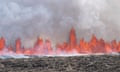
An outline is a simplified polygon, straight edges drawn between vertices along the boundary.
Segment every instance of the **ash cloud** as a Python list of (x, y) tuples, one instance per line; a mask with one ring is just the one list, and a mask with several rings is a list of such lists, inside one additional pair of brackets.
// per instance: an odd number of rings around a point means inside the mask
[(14, 45), (14, 42), (16, 38), (20, 37), (22, 40), (23, 45), (27, 47), (31, 47), (35, 41), (38, 36), (40, 36), (44, 38), (50, 38), (54, 44), (57, 42), (62, 42), (67, 40), (68, 34), (71, 27), (74, 26), (77, 32), (77, 37), (80, 38), (84, 37), (88, 41), (93, 33), (99, 38), (99, 37), (103, 38), (108, 41), (114, 39), (120, 40), (120, 31), (119, 27), (120, 27), (119, 21), (120, 15), (119, 13), (120, 9), (119, 5), (120, 1), (118, 0), (73, 0), (51, 0), (53, 1), (47, 0), (34, 0), (36, 1), (30, 0), (3, 0), (5, 1), (0, 1), (0, 36), (4, 36), (5, 37), (7, 41), (7, 45), (11, 45), (10, 44)]

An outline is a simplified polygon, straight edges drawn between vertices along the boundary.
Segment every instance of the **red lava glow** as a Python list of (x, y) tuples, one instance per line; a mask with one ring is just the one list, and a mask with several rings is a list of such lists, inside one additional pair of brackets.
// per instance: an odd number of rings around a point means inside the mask
[(51, 45), (52, 45), (50, 40), (46, 39), (48, 40), (43, 40), (42, 38), (38, 38), (36, 42), (35, 43), (33, 48), (25, 48), (21, 46), (22, 42), (21, 44), (21, 40), (20, 38), (16, 39), (15, 44), (15, 50), (12, 46), (8, 46), (8, 48), (5, 43), (5, 38), (3, 37), (0, 38), (0, 55), (6, 48), (7, 52), (12, 52), (16, 54), (32, 55), (52, 55), (67, 54), (71, 54), (75, 53), (80, 54), (91, 54), (100, 53), (109, 54), (113, 52), (118, 53), (120, 52), (120, 42), (116, 42), (116, 40), (114, 40), (110, 42), (106, 42), (101, 38), (102, 39), (97, 39), (95, 35), (92, 35), (92, 37), (90, 41), (88, 42), (83, 39), (84, 38), (80, 39), (79, 43), (77, 43), (76, 33), (74, 28), (72, 27), (70, 31), (69, 38), (69, 42), (64, 42), (61, 44), (56, 44), (56, 48), (54, 50)]

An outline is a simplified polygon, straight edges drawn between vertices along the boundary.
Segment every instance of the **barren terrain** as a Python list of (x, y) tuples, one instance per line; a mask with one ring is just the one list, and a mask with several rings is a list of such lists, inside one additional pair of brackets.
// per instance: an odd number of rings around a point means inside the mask
[(96, 56), (82, 56), (66, 57), (43, 57), (39, 58), (37, 57), (25, 59), (26, 58), (22, 59), (1, 59), (0, 62), (0, 72), (120, 72), (120, 55), (98, 55), (100, 56), (94, 55)]

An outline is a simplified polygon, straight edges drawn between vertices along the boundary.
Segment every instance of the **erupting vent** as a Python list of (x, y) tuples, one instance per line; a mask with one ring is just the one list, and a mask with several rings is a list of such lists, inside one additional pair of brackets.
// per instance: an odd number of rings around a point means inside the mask
[(32, 55), (53, 55), (68, 54), (74, 54), (72, 53), (81, 54), (87, 54), (102, 53), (108, 53), (108, 54), (113, 52), (118, 53), (116, 52), (120, 52), (120, 42), (118, 43), (117, 44), (116, 40), (114, 40), (111, 42), (106, 42), (102, 39), (98, 39), (94, 36), (96, 35), (93, 35), (91, 40), (88, 42), (83, 39), (80, 40), (78, 44), (77, 42), (76, 35), (74, 28), (73, 27), (70, 31), (69, 40), (69, 42), (65, 42), (62, 44), (58, 44), (56, 45), (56, 49), (53, 49), (51, 45), (51, 41), (49, 40), (45, 40), (45, 42), (42, 38), (38, 38), (33, 48), (25, 48), (21, 47), (21, 41), (19, 37), (16, 41), (16, 49), (13, 49), (11, 46), (7, 47), (5, 43), (5, 40), (2, 36), (0, 39), (0, 53), (2, 56), (3, 52), (10, 52), (16, 54)]

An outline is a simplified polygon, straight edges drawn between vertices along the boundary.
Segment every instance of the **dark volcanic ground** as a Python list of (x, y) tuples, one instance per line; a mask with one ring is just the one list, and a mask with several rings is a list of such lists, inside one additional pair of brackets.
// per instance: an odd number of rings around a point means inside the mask
[(1, 59), (0, 62), (0, 72), (120, 72), (120, 55), (103, 55), (99, 56), (82, 56), (66, 57), (46, 57), (38, 58), (38, 57), (26, 59)]

